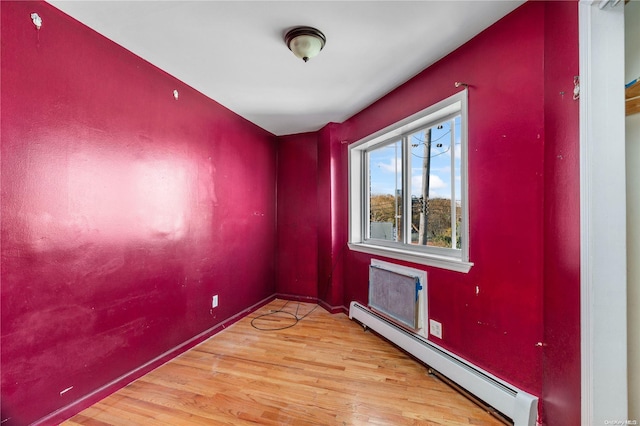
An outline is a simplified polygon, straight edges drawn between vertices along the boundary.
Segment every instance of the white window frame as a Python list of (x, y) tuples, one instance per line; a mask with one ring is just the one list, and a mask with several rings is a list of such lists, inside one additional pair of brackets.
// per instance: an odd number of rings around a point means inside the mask
[[(458, 93), (356, 142), (349, 146), (349, 246), (351, 250), (382, 256), (395, 259), (467, 273), (473, 265), (469, 260), (468, 178), (467, 167), (467, 89)], [(435, 124), (457, 114), (461, 116), (460, 136), (461, 142), (461, 219), (461, 249), (418, 246), (407, 244), (388, 244), (388, 242), (366, 239), (366, 227), (368, 210), (366, 195), (367, 194), (366, 157), (367, 151), (387, 141)], [(403, 166), (403, 176), (410, 170)]]

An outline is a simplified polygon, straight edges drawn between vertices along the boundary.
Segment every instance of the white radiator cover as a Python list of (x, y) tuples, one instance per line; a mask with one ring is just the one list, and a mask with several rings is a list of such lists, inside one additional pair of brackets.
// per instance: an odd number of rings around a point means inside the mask
[(408, 331), (379, 315), (354, 300), (350, 305), (349, 318), (354, 319), (373, 330), (451, 380), (474, 395), (513, 420), (515, 426), (536, 426), (538, 398), (511, 385), (486, 372), (446, 350), (428, 341), (423, 337)]

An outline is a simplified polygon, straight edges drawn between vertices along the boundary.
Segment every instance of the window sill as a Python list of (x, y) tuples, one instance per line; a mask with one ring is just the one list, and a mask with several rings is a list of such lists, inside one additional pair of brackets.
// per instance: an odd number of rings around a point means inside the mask
[(350, 250), (371, 254), (382, 256), (393, 259), (406, 261), (410, 262), (464, 273), (468, 273), (474, 263), (465, 262), (460, 259), (432, 254), (418, 253), (413, 251), (379, 246), (362, 243), (348, 243)]

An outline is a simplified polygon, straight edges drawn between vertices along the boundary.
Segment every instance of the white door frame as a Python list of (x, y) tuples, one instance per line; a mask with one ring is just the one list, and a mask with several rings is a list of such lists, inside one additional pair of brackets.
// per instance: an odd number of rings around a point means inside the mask
[(580, 112), (581, 279), (581, 424), (599, 425), (628, 420), (627, 370), (626, 231), (624, 74), (624, 2), (588, 0), (581, 0), (579, 4), (579, 29), (581, 89)]

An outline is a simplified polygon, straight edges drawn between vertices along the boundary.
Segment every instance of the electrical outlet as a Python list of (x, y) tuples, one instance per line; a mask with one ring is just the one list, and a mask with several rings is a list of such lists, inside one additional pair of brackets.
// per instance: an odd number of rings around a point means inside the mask
[(218, 305), (218, 295), (214, 295), (212, 298), (212, 308), (216, 308)]
[(430, 318), (429, 323), (429, 331), (432, 336), (442, 339), (442, 324)]

